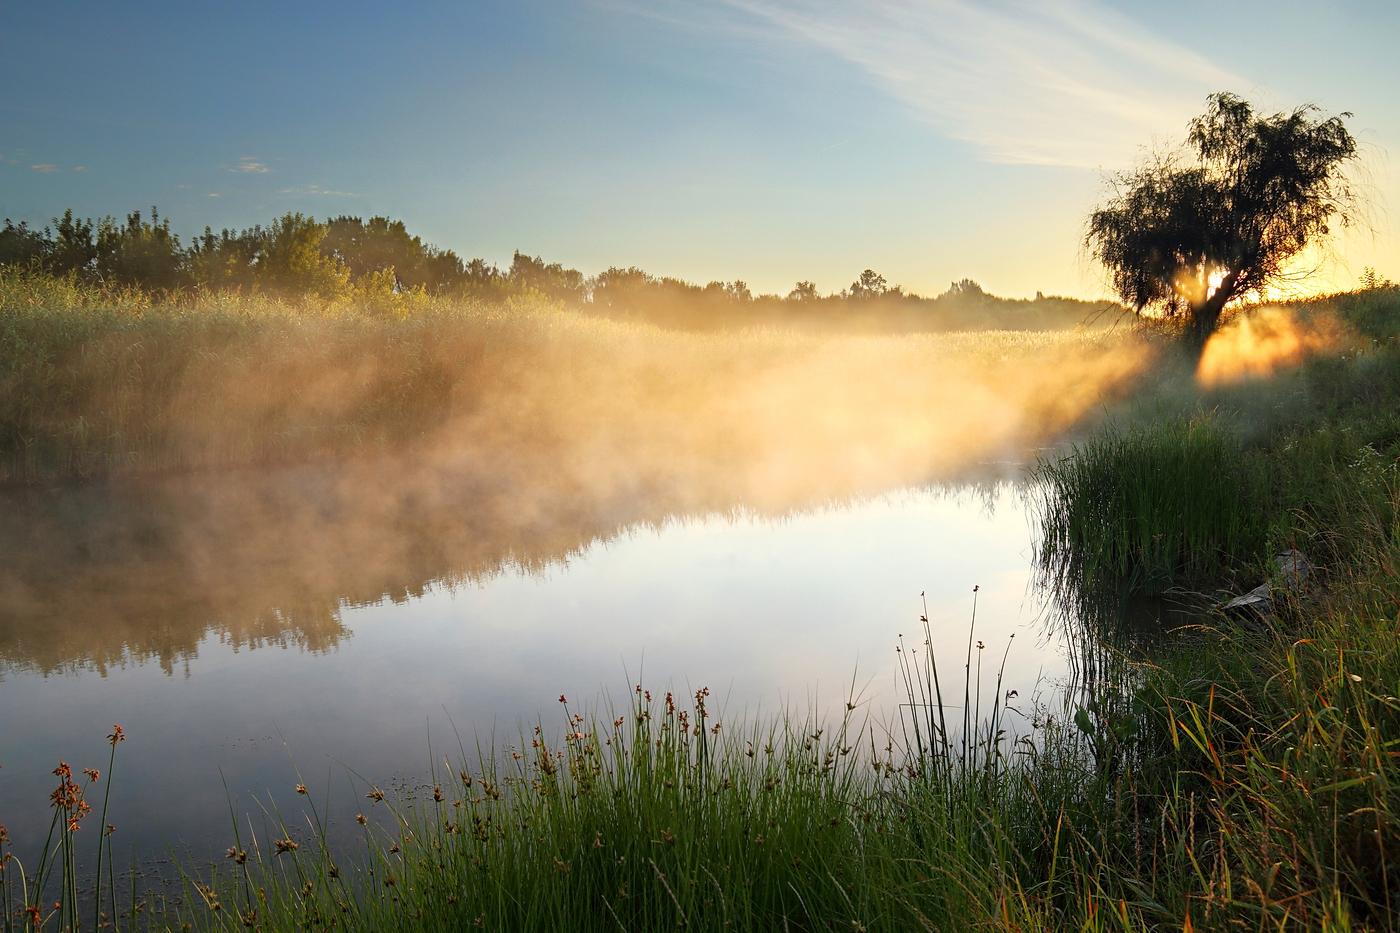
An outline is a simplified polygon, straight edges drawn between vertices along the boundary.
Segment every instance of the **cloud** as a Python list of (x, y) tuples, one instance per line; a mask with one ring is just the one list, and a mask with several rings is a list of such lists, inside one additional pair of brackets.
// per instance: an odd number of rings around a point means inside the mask
[(89, 170), (84, 166), (77, 166), (72, 170), (75, 172), (85, 173)]
[(51, 173), (61, 171), (55, 164), (33, 164), (30, 169), (43, 173)]
[(798, 39), (826, 49), (861, 67), (884, 89), (952, 137), (971, 142), (995, 162), (1100, 167), (1128, 165), (1156, 135), (1180, 136), (1189, 117), (1202, 110), (1206, 94), (1228, 88), (1247, 89), (1252, 85), (1196, 54), (1161, 38), (1095, 0), (712, 0)]
[(220, 194), (216, 193), (210, 193), (205, 196), (211, 198), (216, 198), (220, 197)]
[(303, 188), (289, 188), (281, 189), (279, 193), (290, 194), (324, 195), (356, 198), (364, 196), (360, 194), (342, 191), (325, 189), (315, 185), (310, 185)]
[(268, 173), (272, 171), (267, 165), (260, 161), (255, 157), (241, 157), (237, 163), (232, 165), (226, 164), (220, 166), (228, 171), (236, 173)]

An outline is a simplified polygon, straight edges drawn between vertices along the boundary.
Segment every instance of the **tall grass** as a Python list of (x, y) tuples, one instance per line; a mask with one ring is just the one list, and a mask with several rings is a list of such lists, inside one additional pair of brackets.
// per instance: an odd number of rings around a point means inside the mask
[(1073, 448), (1069, 455), (1039, 464), (1035, 478), (1044, 491), (1039, 562), (1062, 590), (1070, 581), (1089, 589), (1108, 587), (1154, 594), (1181, 582), (1211, 580), (1259, 557), (1268, 540), (1271, 485), (1268, 466), (1256, 452), (1245, 450), (1223, 416), (1208, 414), (1190, 418), (1172, 418), (1162, 423), (1131, 425), (1124, 430), (1111, 425)]
[[(125, 739), (121, 726), (115, 726), (107, 738), (111, 747), (97, 828), (95, 835), (96, 867), (92, 890), (80, 892), (80, 828), (93, 809), (85, 797), (102, 779), (102, 771), (86, 768), (76, 779), (71, 767), (61, 760), (53, 773), (59, 783), (48, 800), (53, 813), (47, 839), (29, 866), (11, 851), (8, 835), (0, 824), (0, 923), (6, 933), (18, 930), (39, 931), (54, 923), (60, 930), (75, 931), (84, 928), (85, 907), (92, 910), (92, 930), (116, 929), (120, 918), (111, 840), (112, 829), (107, 823), (111, 784), (117, 745)], [(124, 915), (130, 929), (138, 928), (134, 910)]]
[(656, 697), (639, 687), (625, 710), (580, 714), (564, 706), (564, 733), (537, 727), (514, 744), (441, 763), (424, 786), (393, 792), (365, 783), (359, 847), (338, 848), (313, 804), (301, 830), (271, 812), (261, 830), (236, 828), (225, 863), (186, 874), (186, 899), (148, 922), (181, 929), (509, 930), (894, 930), (954, 926), (995, 914), (998, 890), (1017, 869), (1019, 837), (1039, 831), (1045, 820), (1017, 818), (1041, 808), (1013, 764), (987, 769), (1007, 749), (999, 729), (978, 729), (974, 742), (988, 742), (977, 768), (920, 767), (927, 759), (903, 757), (893, 742), (857, 725), (850, 714), (828, 727), (804, 715), (723, 724), (708, 711), (705, 689), (686, 702), (669, 693)]
[[(1099, 751), (1117, 748), (1120, 771), (1102, 801), (1132, 819), (1108, 819), (1103, 870), (1117, 872), (1125, 904), (1160, 904), (1198, 929), (1394, 929), (1400, 919), (1395, 747), (1400, 743), (1400, 631), (1394, 622), (1400, 601), (1400, 479), (1393, 404), (1400, 393), (1394, 350), (1377, 347), (1321, 359), (1270, 380), (1192, 395), (1170, 372), (1133, 404), (1136, 424), (1089, 438), (1067, 459), (1041, 464), (1046, 519), (1041, 555), (1050, 578), (1073, 598), (1225, 581), (1238, 590), (1270, 582), (1276, 613), (1244, 623), (1201, 613), (1188, 625), (1141, 639), (1094, 616), (1085, 635), (1108, 661), (1075, 718)], [(1304, 589), (1284, 585), (1266, 559), (1283, 547), (1300, 547), (1319, 565)], [(1388, 312), (1371, 301), (1354, 310), (1378, 321)], [(1202, 415), (1202, 404), (1224, 407)]]

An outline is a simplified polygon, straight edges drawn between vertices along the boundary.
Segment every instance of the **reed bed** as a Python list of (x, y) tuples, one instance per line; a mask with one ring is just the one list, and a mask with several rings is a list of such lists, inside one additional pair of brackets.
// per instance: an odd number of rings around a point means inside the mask
[(681, 333), (587, 316), (540, 298), (518, 297), (493, 303), (409, 295), (390, 303), (290, 301), (217, 293), (165, 297), (100, 290), (65, 279), (0, 268), (0, 483), (35, 484), (95, 477), (233, 468), (356, 456), (412, 456), (424, 464), (482, 462), (495, 474), (521, 471), (538, 475), (568, 463), (575, 485), (704, 488), (740, 474), (778, 475), (787, 486), (821, 486), (801, 464), (825, 459), (825, 472), (869, 486), (926, 478), (930, 469), (966, 464), (1008, 445), (1036, 444), (1131, 378), (1142, 357), (1104, 332), (936, 334), (848, 337), (763, 328), (724, 334)]
[(1061, 586), (1072, 580), (1086, 588), (1110, 586), (1153, 594), (1184, 581), (1212, 580), (1233, 569), (1234, 561), (1256, 559), (1267, 543), (1270, 484), (1267, 466), (1255, 452), (1243, 450), (1239, 439), (1221, 417), (1206, 415), (1120, 429), (1112, 425), (1072, 449), (1070, 455), (1040, 464), (1035, 477), (1048, 496), (1042, 507), (1040, 564)]

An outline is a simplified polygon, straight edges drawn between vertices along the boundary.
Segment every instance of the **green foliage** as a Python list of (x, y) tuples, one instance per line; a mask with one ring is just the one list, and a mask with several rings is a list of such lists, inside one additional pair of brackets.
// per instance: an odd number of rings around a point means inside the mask
[(558, 263), (547, 264), (540, 257), (531, 257), (516, 250), (506, 280), (521, 289), (535, 292), (556, 300), (574, 304), (583, 300), (586, 290), (585, 278), (578, 270), (567, 269)]
[(465, 263), (452, 251), (438, 249), (409, 234), (403, 222), (376, 215), (365, 221), (358, 217), (341, 216), (327, 221), (327, 233), (320, 245), (322, 251), (340, 260), (349, 271), (352, 280), (358, 282), (368, 276), (389, 274), (395, 290), (421, 289), (434, 294), (460, 287), (467, 278)]
[(1110, 585), (1128, 592), (1157, 593), (1181, 581), (1210, 581), (1239, 565), (1257, 560), (1267, 543), (1270, 486), (1266, 463), (1243, 448), (1236, 433), (1219, 416), (1207, 415), (1191, 418), (1174, 418), (1158, 423), (1133, 423), (1125, 431), (1110, 426), (1074, 448), (1068, 456), (1040, 463), (1035, 477), (1044, 490), (1039, 560), (1056, 581), (1074, 581), (1089, 589)]
[(149, 291), (167, 291), (186, 287), (190, 281), (178, 237), (171, 232), (168, 219), (161, 222), (156, 208), (152, 207), (150, 221), (143, 221), (139, 211), (128, 215), (125, 225), (118, 225), (109, 218), (102, 219), (97, 229), (94, 271), (99, 280)]
[(789, 296), (754, 295), (744, 280), (713, 281), (703, 286), (668, 277), (653, 276), (635, 267), (612, 267), (594, 277), (516, 250), (506, 271), (479, 258), (466, 261), (411, 234), (400, 220), (340, 216), (323, 222), (291, 212), (266, 226), (216, 232), (208, 227), (185, 248), (153, 207), (148, 222), (136, 211), (122, 224), (109, 217), (95, 221), (75, 218), (71, 210), (40, 231), (7, 220), (0, 232), (0, 267), (37, 269), (111, 288), (133, 288), (150, 292), (230, 292), (271, 295), (286, 301), (359, 303), (391, 316), (402, 314), (409, 296), (456, 296), (498, 301), (514, 298), (555, 301), (599, 316), (689, 330), (717, 330), (772, 325), (880, 332), (1067, 329), (1117, 317), (1122, 308), (1038, 294), (1033, 302), (989, 296), (970, 279), (954, 284), (947, 293), (931, 300), (908, 293), (868, 268), (847, 291), (822, 297), (812, 282), (800, 282)]
[(349, 271), (339, 259), (322, 252), (321, 245), (328, 231), (328, 227), (300, 214), (290, 213), (272, 223), (255, 261), (259, 280), (270, 291), (286, 294), (300, 293), (324, 300), (332, 300), (342, 295), (349, 281)]

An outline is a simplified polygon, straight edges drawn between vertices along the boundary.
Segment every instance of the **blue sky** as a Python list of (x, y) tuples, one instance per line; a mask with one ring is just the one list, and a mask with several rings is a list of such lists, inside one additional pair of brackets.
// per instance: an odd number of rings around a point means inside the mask
[(158, 205), (180, 233), (264, 223), (280, 213), (392, 215), (435, 244), (505, 264), (515, 248), (592, 273), (615, 264), (698, 281), (744, 278), (755, 291), (785, 292), (800, 278), (837, 291), (868, 266), (915, 291), (934, 295), (965, 275), (1000, 294), (1102, 295), (1105, 286), (1080, 249), (1084, 216), (1103, 193), (1103, 172), (1129, 167), (1148, 143), (1177, 139), (1211, 90), (1233, 90), (1275, 110), (1311, 100), (1329, 111), (1352, 111), (1373, 205), (1368, 229), (1344, 237), (1317, 283), (1346, 286), (1368, 265), (1400, 279), (1400, 176), (1389, 155), (1400, 152), (1400, 5), (1392, 2), (1146, 2), (939, 0), (476, 0), (464, 3), (11, 3), (0, 7), (0, 215), (41, 224), (67, 207), (94, 217)]

